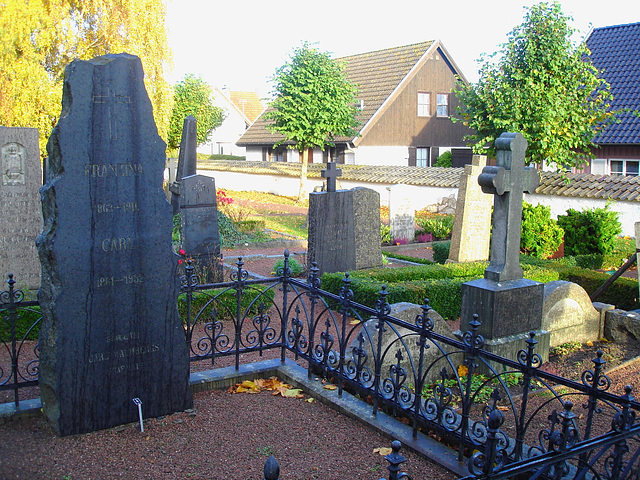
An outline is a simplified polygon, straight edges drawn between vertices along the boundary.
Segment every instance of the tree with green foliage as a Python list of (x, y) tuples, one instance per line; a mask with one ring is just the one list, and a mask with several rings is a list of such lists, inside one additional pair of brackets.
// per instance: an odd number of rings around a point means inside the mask
[(7, 126), (39, 128), (41, 151), (44, 155), (47, 140), (60, 115), (64, 69), (74, 59), (87, 60), (100, 55), (125, 52), (140, 56), (145, 74), (145, 84), (153, 106), (155, 120), (161, 137), (166, 138), (173, 96), (170, 85), (164, 80), (163, 69), (171, 60), (165, 26), (165, 6), (163, 0), (92, 0), (88, 1), (66, 0), (7, 0), (0, 6), (0, 125)]
[(174, 104), (170, 122), (167, 143), (170, 149), (178, 148), (180, 144), (184, 119), (191, 114), (197, 121), (197, 144), (199, 145), (207, 141), (212, 131), (221, 125), (225, 117), (223, 109), (212, 104), (213, 97), (212, 89), (204, 80), (190, 74), (174, 86)]
[(494, 142), (504, 131), (521, 132), (528, 141), (527, 163), (553, 165), (559, 170), (568, 167), (582, 167), (591, 157), (592, 138), (613, 119), (613, 113), (608, 111), (610, 96), (608, 84), (598, 76), (598, 72), (587, 58), (589, 52), (584, 43), (575, 46), (570, 39), (575, 30), (569, 26), (570, 17), (564, 15), (559, 4), (540, 3), (529, 8), (523, 23), (512, 30), (495, 63), (487, 59), (479, 70), (479, 81), (475, 84), (460, 83), (455, 90), (462, 106), (457, 111), (463, 122), (477, 132), (466, 138), (474, 143), (474, 152), (494, 155)]
[(269, 128), (285, 137), (274, 146), (289, 142), (293, 142), (288, 147), (302, 152), (302, 168), (298, 200), (302, 201), (306, 195), (306, 184), (309, 148), (319, 147), (324, 150), (326, 145), (332, 145), (335, 137), (356, 135), (357, 120), (356, 87), (349, 82), (344, 73), (344, 66), (330, 58), (330, 54), (318, 51), (305, 42), (301, 47), (295, 48), (288, 63), (278, 69), (273, 78), (275, 85), (274, 93), (275, 99), (264, 117), (271, 122)]

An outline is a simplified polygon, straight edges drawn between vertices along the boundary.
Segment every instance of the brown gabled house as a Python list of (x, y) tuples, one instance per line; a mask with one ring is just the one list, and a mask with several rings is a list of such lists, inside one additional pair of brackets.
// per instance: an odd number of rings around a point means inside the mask
[[(352, 138), (337, 138), (332, 147), (314, 149), (309, 162), (325, 162), (330, 159), (339, 163), (367, 165), (432, 166), (444, 151), (452, 151), (455, 167), (470, 162), (471, 152), (462, 138), (471, 131), (461, 123), (452, 123), (451, 116), (458, 103), (452, 91), (457, 81), (467, 81), (440, 41), (435, 40), (335, 59), (344, 63), (346, 77), (359, 88), (360, 126), (359, 135)], [(238, 141), (236, 145), (245, 147), (248, 161), (300, 161), (300, 152), (286, 148), (286, 144), (274, 149), (274, 145), (283, 137), (270, 131), (262, 114)]]

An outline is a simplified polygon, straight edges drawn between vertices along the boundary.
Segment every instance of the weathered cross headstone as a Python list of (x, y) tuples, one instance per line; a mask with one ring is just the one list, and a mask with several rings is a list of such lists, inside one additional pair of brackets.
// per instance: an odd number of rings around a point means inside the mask
[(214, 178), (201, 175), (193, 175), (183, 178), (181, 182), (180, 209), (182, 240), (182, 247), (188, 256), (194, 260), (197, 271), (208, 284), (216, 281), (221, 281), (221, 274), (220, 241), (218, 224), (216, 191)]
[(179, 214), (181, 189), (180, 187), (181, 179), (188, 176), (195, 175), (197, 168), (197, 122), (194, 116), (187, 116), (184, 120), (178, 159), (178, 163), (175, 180), (169, 184), (169, 189), (171, 193), (171, 202), (173, 209), (173, 215)]
[[(354, 270), (380, 266), (382, 261), (379, 212), (380, 204), (380, 196), (375, 190), (359, 187), (348, 190), (335, 190), (335, 185), (331, 185), (334, 191), (314, 192), (309, 195), (308, 228), (308, 257), (310, 262), (316, 262), (321, 273)], [(339, 175), (340, 169), (329, 168), (329, 171), (323, 171), (323, 176), (329, 180)]]
[(177, 311), (178, 280), (176, 275), (177, 259), (171, 244), (172, 214), (162, 188), (165, 148), (154, 123), (151, 104), (145, 90), (140, 59), (127, 53), (71, 62), (65, 71), (62, 115), (48, 142), (49, 169), (47, 182), (41, 191), (44, 227), (37, 241), (42, 268), (42, 286), (38, 294), (44, 321), (40, 335), (40, 389), (44, 414), (58, 434), (67, 435), (107, 428), (138, 420), (138, 411), (132, 399), (139, 398), (144, 404), (144, 416), (156, 417), (191, 407), (188, 349)]
[(418, 194), (413, 186), (399, 184), (388, 187), (389, 195), (389, 222), (392, 240), (403, 239), (410, 242), (414, 240), (415, 236), (415, 210), (413, 201), (413, 197)]
[(494, 193), (494, 207), (490, 263), (485, 271), (484, 278), (462, 284), (462, 299), (461, 326), (463, 330), (468, 329), (473, 314), (478, 314), (482, 324), (479, 331), (485, 338), (485, 349), (513, 359), (521, 349), (526, 347), (525, 341), (532, 330), (537, 333), (539, 352), (545, 360), (548, 356), (549, 333), (541, 328), (544, 284), (523, 278), (519, 262), (519, 253), (523, 192), (534, 191), (539, 181), (538, 173), (533, 169), (525, 166), (526, 141), (521, 133), (504, 133), (496, 140), (497, 166), (486, 166), (477, 180), (485, 193)]
[(461, 262), (484, 261), (489, 259), (489, 253), (491, 229), (491, 211), (492, 201), (491, 197), (483, 193), (477, 179), (486, 165), (487, 157), (474, 154), (471, 165), (466, 165), (464, 172), (460, 179), (453, 229), (448, 260), (452, 262)]
[(327, 187), (326, 192), (336, 192), (336, 185), (337, 177), (341, 176), (342, 170), (337, 168), (335, 162), (327, 162), (327, 168), (321, 171), (321, 176), (326, 179)]
[(3, 279), (10, 273), (14, 273), (19, 289), (27, 288), (36, 291), (40, 286), (40, 266), (35, 241), (42, 227), (42, 222), (39, 189), (42, 184), (42, 173), (38, 143), (38, 130), (33, 128), (14, 128), (0, 127), (0, 168), (2, 178), (0, 182), (0, 204), (2, 208), (0, 215), (0, 262)]
[(478, 180), (483, 192), (494, 195), (494, 208), (490, 263), (484, 274), (486, 279), (497, 281), (517, 280), (522, 278), (522, 270), (519, 263), (523, 193), (533, 193), (539, 184), (539, 175), (533, 167), (525, 167), (525, 154), (528, 143), (520, 133), (503, 133), (496, 141), (496, 147), (497, 165), (485, 167), (480, 175)]

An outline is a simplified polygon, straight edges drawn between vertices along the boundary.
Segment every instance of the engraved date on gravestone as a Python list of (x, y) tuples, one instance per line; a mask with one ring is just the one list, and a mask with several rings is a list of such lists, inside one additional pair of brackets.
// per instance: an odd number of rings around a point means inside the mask
[(140, 211), (139, 206), (137, 201), (127, 201), (119, 203), (98, 203), (94, 204), (94, 208), (95, 212), (99, 214), (118, 213), (123, 213), (136, 212)]
[(109, 276), (103, 277), (99, 277), (97, 285), (98, 288), (111, 287), (122, 285), (131, 285), (140, 284), (144, 282), (144, 275), (140, 274), (126, 274), (121, 277)]

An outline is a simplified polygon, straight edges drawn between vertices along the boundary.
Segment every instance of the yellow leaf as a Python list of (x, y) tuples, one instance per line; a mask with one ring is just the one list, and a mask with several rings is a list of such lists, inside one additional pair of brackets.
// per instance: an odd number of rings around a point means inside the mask
[(593, 341), (590, 340), (586, 342), (586, 345), (590, 347), (594, 346), (593, 345)]
[(301, 398), (303, 397), (302, 390), (298, 388), (294, 389), (289, 389), (283, 392), (282, 396), (286, 397), (297, 398)]
[(310, 403), (314, 403), (315, 401), (316, 400), (312, 397), (309, 397), (309, 398), (305, 400), (305, 402)]
[(459, 365), (457, 369), (458, 375), (461, 377), (466, 376), (468, 373), (468, 369), (467, 367), (463, 365)]
[(392, 453), (392, 448), (386, 447), (378, 447), (380, 448), (375, 448), (373, 451), (373, 453), (377, 453), (382, 456), (384, 456), (388, 455)]
[(352, 319), (349, 323), (351, 325), (356, 325), (360, 323), (360, 321), (356, 319)]
[(337, 388), (337, 386), (332, 384), (327, 384), (323, 386), (324, 389), (331, 390), (336, 390)]

